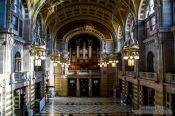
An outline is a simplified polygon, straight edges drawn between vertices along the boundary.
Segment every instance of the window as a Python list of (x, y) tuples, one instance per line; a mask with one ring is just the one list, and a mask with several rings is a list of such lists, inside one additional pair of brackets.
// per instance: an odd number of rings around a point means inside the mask
[(154, 1), (155, 0), (149, 0), (146, 7), (145, 12), (145, 17), (146, 23), (145, 21), (146, 28), (145, 26), (147, 37), (151, 35), (153, 33), (150, 33), (156, 29), (156, 19), (154, 7), (155, 6)]
[(13, 29), (17, 31), (18, 29), (18, 17), (14, 16), (13, 15), (12, 21)]
[(22, 37), (23, 35), (23, 23), (20, 19), (19, 24), (19, 36)]
[(22, 4), (20, 4), (19, 10), (19, 14), (22, 18), (23, 13), (23, 9)]
[(154, 0), (149, 0), (146, 8), (145, 14), (145, 18), (149, 17), (151, 15), (155, 12), (154, 8), (155, 4), (154, 6)]
[(18, 51), (15, 55), (15, 70), (13, 71), (17, 72), (20, 72), (21, 70), (21, 56), (19, 52)]
[(14, 7), (13, 11), (18, 14), (19, 12), (19, 0), (14, 0), (14, 4), (13, 2)]
[(173, 0), (172, 11), (173, 15), (172, 13), (173, 17), (173, 22), (175, 26), (175, 0)]

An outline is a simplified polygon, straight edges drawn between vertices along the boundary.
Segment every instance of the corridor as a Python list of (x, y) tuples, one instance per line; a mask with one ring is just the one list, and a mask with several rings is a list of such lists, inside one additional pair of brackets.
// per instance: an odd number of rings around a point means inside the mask
[(118, 115), (119, 116), (129, 114), (131, 114), (130, 109), (129, 107), (122, 104), (121, 104), (119, 100), (112, 98), (102, 97), (98, 98), (94, 97), (95, 98), (83, 97), (55, 97), (57, 98), (50, 99), (49, 103), (46, 105), (40, 114), (40, 115), (47, 116), (71, 116), (71, 114), (74, 116), (114, 116)]

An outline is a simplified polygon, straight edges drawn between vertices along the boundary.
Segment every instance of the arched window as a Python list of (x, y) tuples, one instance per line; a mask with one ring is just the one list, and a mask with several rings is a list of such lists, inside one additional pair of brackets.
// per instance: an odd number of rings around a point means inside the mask
[(18, 51), (15, 55), (15, 67), (14, 71), (17, 72), (21, 72), (21, 55)]
[(145, 31), (146, 37), (148, 37), (152, 35), (153, 34), (152, 31), (154, 31), (156, 28), (156, 24), (157, 20), (156, 22), (155, 8), (155, 4), (156, 4), (155, 0), (141, 0), (141, 2), (139, 10), (139, 15), (138, 19), (140, 20), (144, 20), (145, 24)]
[(154, 72), (154, 54), (151, 52), (149, 52), (147, 56), (147, 71), (150, 72)]
[(155, 4), (154, 0), (141, 0), (139, 8), (138, 17), (139, 15), (138, 19), (141, 20), (143, 20), (147, 18), (153, 14), (155, 13)]
[(148, 1), (145, 13), (145, 18), (149, 17), (151, 15), (155, 12), (154, 8), (155, 4), (154, 5), (154, 0), (148, 0)]

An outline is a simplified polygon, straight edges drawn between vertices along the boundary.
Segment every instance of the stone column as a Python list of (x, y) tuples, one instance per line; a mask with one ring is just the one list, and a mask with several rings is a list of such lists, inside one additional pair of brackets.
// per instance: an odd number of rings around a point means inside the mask
[(92, 46), (90, 44), (89, 48), (88, 52), (89, 50), (89, 59), (91, 59), (92, 55)]
[(83, 46), (83, 59), (87, 58), (86, 57), (86, 46), (84, 41)]
[(79, 59), (79, 49), (80, 49), (79, 45), (77, 45), (77, 59)]
[(79, 97), (80, 95), (80, 88), (79, 79), (77, 77), (77, 81), (76, 90), (76, 96)]
[(65, 42), (65, 51), (68, 51), (68, 42)]
[(99, 48), (97, 48), (97, 60), (99, 57)]
[(89, 40), (88, 43), (89, 48), (88, 53), (89, 51), (88, 55), (89, 53), (89, 59), (91, 59), (92, 55), (92, 40)]
[(80, 55), (80, 41), (78, 39), (76, 42), (76, 49), (77, 59), (79, 59)]
[(89, 81), (89, 95), (91, 98), (92, 94), (92, 78), (90, 78)]

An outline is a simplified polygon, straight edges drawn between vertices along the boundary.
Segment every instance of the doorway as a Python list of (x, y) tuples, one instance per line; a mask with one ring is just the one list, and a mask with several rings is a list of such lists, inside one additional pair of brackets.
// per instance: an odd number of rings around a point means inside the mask
[(151, 88), (143, 86), (143, 92), (142, 90), (143, 94), (142, 98), (143, 96), (143, 105), (152, 106), (154, 106), (154, 102), (155, 90)]
[(92, 79), (92, 96), (100, 96), (100, 79)]
[(88, 86), (89, 80), (87, 79), (80, 79), (80, 96), (85, 97), (89, 96), (88, 95)]
[(131, 82), (128, 82), (128, 93), (129, 95), (133, 95), (133, 86)]
[(76, 79), (68, 79), (68, 96), (73, 96), (71, 97), (76, 96)]

